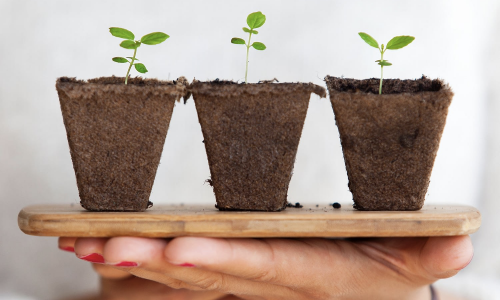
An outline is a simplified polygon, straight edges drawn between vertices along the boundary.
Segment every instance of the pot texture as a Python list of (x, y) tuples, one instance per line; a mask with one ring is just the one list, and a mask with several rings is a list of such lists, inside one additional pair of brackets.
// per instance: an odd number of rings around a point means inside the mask
[(186, 94), (186, 83), (180, 79), (176, 84), (151, 79), (129, 78), (129, 85), (124, 85), (124, 78), (106, 77), (84, 81), (63, 77), (57, 80), (56, 87), (58, 93), (80, 197), (81, 204), (85, 209), (93, 211), (144, 211), (150, 205), (149, 198), (162, 151), (175, 102)]
[(213, 187), (219, 210), (241, 210), (280, 211), (286, 207), (288, 188), (307, 110), (311, 93), (326, 97), (325, 88), (313, 84), (295, 83), (284, 83), (238, 84), (226, 81), (208, 82), (194, 81), (191, 88), (203, 134), (211, 175), (210, 183)]
[(378, 94), (379, 79), (357, 80), (326, 76), (326, 81), (340, 136), (349, 182), (349, 188), (352, 193), (355, 207), (361, 210), (419, 210), (423, 206), (430, 179), (431, 173), (453, 94), (449, 86), (438, 80), (431, 80), (425, 77), (417, 80), (384, 80), (383, 95)]

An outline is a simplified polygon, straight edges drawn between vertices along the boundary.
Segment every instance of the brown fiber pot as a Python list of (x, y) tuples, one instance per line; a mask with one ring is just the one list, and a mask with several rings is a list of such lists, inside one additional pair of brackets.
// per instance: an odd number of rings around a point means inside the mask
[(352, 193), (355, 207), (360, 210), (418, 210), (422, 208), (430, 180), (431, 173), (453, 94), (449, 86), (438, 80), (431, 80), (425, 77), (417, 80), (383, 80), (383, 95), (378, 94), (379, 79), (356, 80), (326, 76), (326, 81), (340, 136), (349, 182), (349, 188)]
[(213, 187), (219, 210), (226, 210), (280, 211), (286, 207), (288, 187), (291, 179), (294, 162), (309, 103), (311, 93), (315, 93), (323, 97), (327, 96), (324, 88), (310, 83), (279, 83), (239, 84), (227, 81), (207, 82), (193, 81), (191, 88), (203, 134), (211, 175), (210, 183)]
[(186, 84), (182, 79), (175, 84), (152, 79), (130, 78), (128, 85), (124, 85), (124, 78), (114, 77), (105, 77), (84, 81), (64, 77), (57, 79), (56, 88), (58, 93), (79, 192), (81, 204), (85, 209), (93, 211), (143, 211), (148, 208), (150, 195), (162, 151), (175, 102), (186, 94)]

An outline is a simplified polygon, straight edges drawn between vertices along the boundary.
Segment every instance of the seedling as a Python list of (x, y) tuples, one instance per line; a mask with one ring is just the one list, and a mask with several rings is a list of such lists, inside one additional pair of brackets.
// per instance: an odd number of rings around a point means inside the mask
[(140, 63), (135, 63), (140, 59), (136, 58), (137, 48), (141, 46), (141, 44), (152, 45), (160, 44), (166, 40), (170, 36), (162, 32), (154, 32), (143, 36), (139, 41), (137, 40), (134, 41), (135, 35), (130, 31), (122, 28), (114, 27), (109, 28), (111, 34), (116, 37), (126, 39), (120, 43), (120, 47), (127, 49), (133, 49), (134, 53), (132, 57), (113, 57), (112, 60), (118, 63), (130, 63), (125, 79), (125, 84), (127, 84), (128, 79), (132, 65), (134, 65), (135, 69), (140, 73), (144, 73), (148, 72), (144, 64)]
[(380, 51), (381, 55), (381, 59), (376, 61), (381, 67), (381, 74), (380, 81), (379, 94), (383, 93), (382, 92), (383, 72), (383, 66), (390, 66), (393, 64), (383, 59), (384, 52), (388, 49), (393, 50), (400, 49), (406, 46), (412, 42), (416, 38), (411, 36), (397, 36), (393, 38), (389, 41), (385, 47), (383, 43), (379, 48), (378, 42), (374, 38), (367, 34), (362, 32), (358, 32), (359, 36), (369, 45), (376, 48)]
[(240, 38), (232, 38), (230, 43), (237, 44), (241, 44), (245, 45), (247, 49), (246, 54), (246, 64), (245, 79), (245, 83), (247, 83), (248, 64), (249, 50), (251, 46), (257, 50), (265, 50), (266, 46), (260, 42), (255, 42), (250, 45), (252, 34), (258, 34), (259, 31), (253, 30), (260, 27), (265, 24), (266, 19), (265, 15), (260, 12), (255, 12), (248, 15), (247, 19), (247, 23), (250, 28), (244, 27), (242, 28), (244, 32), (249, 33), (248, 42)]

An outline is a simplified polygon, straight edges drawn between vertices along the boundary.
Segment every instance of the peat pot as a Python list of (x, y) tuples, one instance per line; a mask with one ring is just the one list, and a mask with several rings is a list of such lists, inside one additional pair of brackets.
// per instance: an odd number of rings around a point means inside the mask
[(145, 211), (150, 204), (149, 199), (175, 102), (186, 94), (186, 81), (182, 78), (176, 82), (168, 82), (151, 79), (129, 78), (127, 86), (124, 82), (124, 78), (114, 77), (104, 77), (85, 81), (62, 77), (57, 80), (56, 87), (58, 93), (80, 197), (81, 204), (85, 209), (93, 211)]
[(299, 142), (308, 107), (311, 92), (325, 98), (326, 94), (325, 88), (309, 83), (272, 83), (242, 84), (226, 81), (203, 82), (193, 81), (191, 88), (202, 131), (212, 179), (208, 180), (213, 187), (218, 209), (226, 210), (279, 211), (285, 209), (287, 202), (287, 194)]
[(383, 81), (383, 93), (379, 95), (379, 79), (358, 80), (326, 76), (326, 81), (339, 132), (349, 183), (349, 188), (352, 193), (355, 207), (360, 210), (418, 210), (422, 208), (430, 180), (431, 173), (453, 94), (449, 86), (439, 79), (431, 80), (425, 77), (415, 80), (387, 79)]

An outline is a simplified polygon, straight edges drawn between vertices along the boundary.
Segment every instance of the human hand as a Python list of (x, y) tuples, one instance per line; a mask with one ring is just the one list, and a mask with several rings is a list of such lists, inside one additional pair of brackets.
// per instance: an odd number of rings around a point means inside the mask
[[(96, 272), (100, 275), (101, 283), (101, 289), (98, 296), (78, 300), (167, 300), (171, 299), (180, 300), (233, 300), (237, 299), (215, 291), (204, 292), (181, 289), (174, 289), (166, 285), (153, 281), (134, 276), (125, 270), (121, 270), (121, 268), (101, 263), (99, 256), (95, 255), (87, 259), (93, 260), (92, 266)], [(69, 252), (74, 252), (76, 238), (68, 238), (64, 237), (59, 239), (59, 248)], [(105, 243), (107, 239), (100, 239), (98, 243)]]
[(172, 288), (196, 291), (210, 291), (236, 295), (243, 299), (421, 299), (431, 299), (428, 285), (439, 279), (451, 277), (470, 262), (473, 254), (472, 245), (468, 236), (452, 237), (356, 239), (351, 240), (303, 239), (227, 239), (183, 237), (170, 240), (128, 237), (119, 237), (108, 239), (83, 238), (76, 241), (74, 250), (80, 258), (98, 252), (108, 264), (117, 266), (130, 274), (164, 284)]

